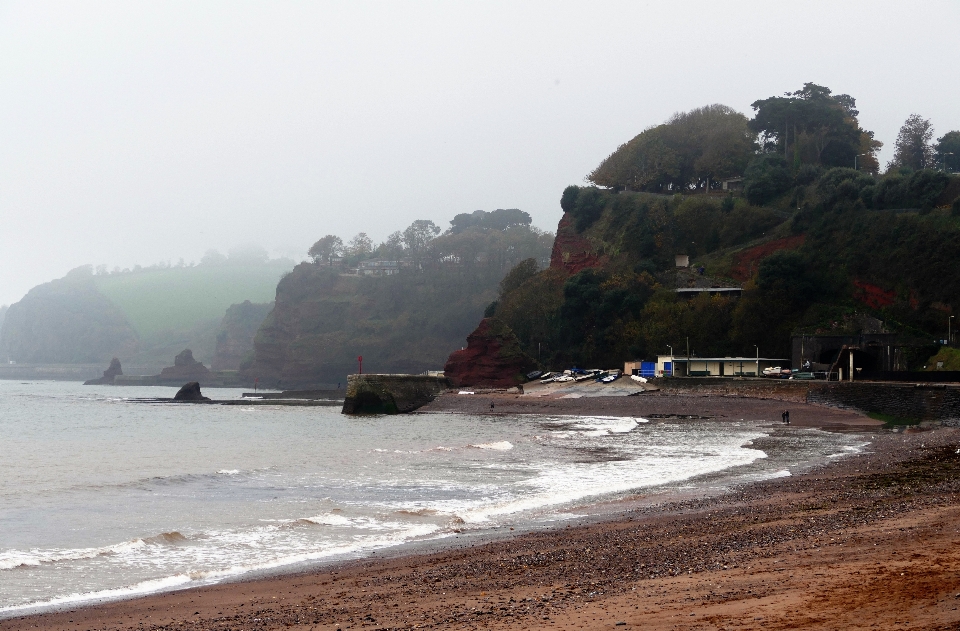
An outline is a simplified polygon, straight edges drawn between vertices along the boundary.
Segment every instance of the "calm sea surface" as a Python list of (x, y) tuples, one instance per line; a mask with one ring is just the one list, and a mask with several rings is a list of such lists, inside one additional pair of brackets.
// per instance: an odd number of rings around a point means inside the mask
[[(781, 475), (821, 459), (855, 451), (865, 444), (862, 437), (807, 430), (773, 428), (758, 419), (722, 423), (631, 418), (523, 416), (479, 417), (440, 414), (350, 418), (340, 415), (339, 408), (149, 404), (131, 402), (131, 398), (172, 396), (176, 389), (85, 386), (74, 383), (0, 381), (0, 617), (37, 608), (209, 583), (261, 570), (362, 556), (386, 547), (513, 526), (522, 528), (589, 515), (598, 501), (619, 498), (638, 490), (717, 488), (743, 481)], [(216, 398), (239, 398), (240, 390), (210, 390)]]

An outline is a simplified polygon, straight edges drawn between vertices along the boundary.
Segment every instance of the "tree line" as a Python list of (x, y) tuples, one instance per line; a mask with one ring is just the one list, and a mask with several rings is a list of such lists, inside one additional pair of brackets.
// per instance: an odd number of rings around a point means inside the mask
[[(676, 114), (663, 124), (652, 126), (621, 146), (586, 177), (594, 185), (620, 190), (670, 193), (718, 190), (723, 179), (762, 174), (772, 169), (778, 171), (764, 179), (774, 180), (798, 173), (805, 167), (823, 170), (835, 167), (847, 167), (875, 175), (880, 174), (880, 165), (876, 154), (883, 145), (872, 132), (860, 126), (855, 98), (847, 94), (834, 94), (830, 88), (807, 82), (800, 90), (752, 102), (754, 117), (750, 118), (725, 105), (715, 104)], [(945, 171), (960, 171), (960, 131), (950, 131), (933, 142), (933, 123), (917, 114), (911, 114), (901, 128), (894, 146), (895, 154), (887, 166), (888, 173), (904, 169), (918, 170), (938, 168)], [(759, 204), (768, 201), (778, 187), (776, 182), (767, 181), (755, 189), (751, 201)]]
[(384, 241), (375, 245), (366, 232), (360, 232), (345, 243), (338, 235), (328, 234), (312, 245), (307, 253), (316, 265), (329, 265), (336, 262), (352, 268), (366, 260), (377, 259), (409, 263), (404, 268), (422, 271), (444, 265), (462, 268), (467, 270), (480, 268), (504, 271), (526, 258), (533, 257), (543, 263), (552, 247), (553, 234), (534, 227), (529, 213), (516, 209), (498, 209), (490, 212), (481, 210), (456, 215), (450, 222), (450, 226), (445, 232), (431, 220), (420, 219), (413, 221), (405, 230), (392, 232)]

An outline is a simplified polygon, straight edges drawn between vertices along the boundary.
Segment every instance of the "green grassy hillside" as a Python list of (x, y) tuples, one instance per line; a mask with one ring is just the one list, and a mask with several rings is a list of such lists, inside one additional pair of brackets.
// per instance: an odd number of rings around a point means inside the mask
[(292, 262), (283, 260), (252, 264), (230, 264), (146, 270), (134, 273), (94, 276), (97, 289), (125, 314), (131, 324), (145, 342), (157, 341), (174, 331), (188, 331), (203, 323), (219, 322), (228, 307), (246, 300), (256, 303), (272, 302), (280, 277), (292, 269)]

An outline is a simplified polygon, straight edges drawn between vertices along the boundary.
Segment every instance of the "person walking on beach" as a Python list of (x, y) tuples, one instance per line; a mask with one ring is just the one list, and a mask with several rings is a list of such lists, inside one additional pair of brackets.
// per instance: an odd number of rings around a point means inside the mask
[(790, 422), (790, 418), (789, 420), (790, 415), (788, 410), (784, 410), (782, 414), (782, 419), (785, 424), (789, 424)]

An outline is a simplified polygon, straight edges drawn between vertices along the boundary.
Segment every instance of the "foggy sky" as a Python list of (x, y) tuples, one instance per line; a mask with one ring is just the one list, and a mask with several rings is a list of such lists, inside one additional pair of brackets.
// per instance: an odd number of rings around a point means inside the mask
[(960, 63), (955, 30), (960, 21), (960, 2), (934, 2), (365, 2), (263, 3), (0, 2), (0, 304), (16, 302), (30, 288), (86, 263), (125, 267), (178, 259), (199, 260), (206, 250), (256, 242), (277, 255), (302, 256), (311, 243), (328, 232), (347, 238), (363, 230), (376, 241), (422, 217), (446, 228), (454, 213), (520, 207), (542, 228), (554, 230), (560, 217), (559, 198), (564, 186), (577, 183), (620, 144), (675, 112), (719, 102), (751, 115), (749, 103), (815, 82), (857, 97), (861, 124), (885, 143), (880, 165), (889, 161), (898, 128), (913, 111), (931, 119), (938, 135), (960, 127)]

